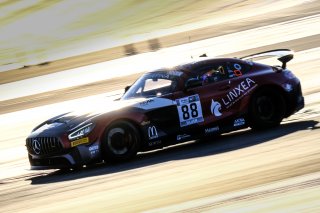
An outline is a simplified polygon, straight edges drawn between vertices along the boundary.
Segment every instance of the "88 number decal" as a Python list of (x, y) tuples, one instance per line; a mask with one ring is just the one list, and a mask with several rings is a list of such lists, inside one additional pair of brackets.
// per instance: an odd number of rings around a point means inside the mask
[(189, 105), (183, 105), (181, 108), (181, 109), (183, 113), (183, 119), (186, 120), (191, 118), (195, 118), (198, 117), (198, 110), (197, 105), (196, 103), (192, 103)]
[(198, 95), (192, 95), (194, 96), (190, 96), (179, 99), (176, 100), (177, 104), (178, 113), (179, 113), (180, 126), (182, 127), (201, 122), (203, 122), (203, 118), (200, 100)]

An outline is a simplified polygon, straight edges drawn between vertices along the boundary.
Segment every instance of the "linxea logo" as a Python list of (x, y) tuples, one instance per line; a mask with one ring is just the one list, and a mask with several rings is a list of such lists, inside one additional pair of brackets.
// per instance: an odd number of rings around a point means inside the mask
[(226, 94), (226, 97), (222, 98), (221, 100), (227, 109), (237, 102), (246, 95), (257, 86), (256, 82), (249, 78), (247, 78), (241, 82), (235, 87)]
[(221, 104), (219, 102), (212, 100), (211, 107), (211, 113), (215, 115), (217, 117), (221, 116), (223, 114), (219, 111), (221, 111)]

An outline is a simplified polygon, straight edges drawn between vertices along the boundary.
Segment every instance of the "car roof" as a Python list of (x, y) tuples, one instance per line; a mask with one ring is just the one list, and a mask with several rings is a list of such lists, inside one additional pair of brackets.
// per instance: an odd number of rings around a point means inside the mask
[(208, 58), (202, 59), (195, 60), (194, 61), (182, 64), (169, 68), (160, 68), (147, 73), (160, 72), (180, 71), (187, 75), (190, 75), (197, 74), (197, 69), (207, 65), (210, 65), (214, 63), (234, 62), (238, 62), (243, 63), (244, 61), (240, 59), (236, 58)]
[(197, 69), (207, 65), (210, 65), (216, 63), (233, 62), (239, 62), (243, 61), (237, 58), (207, 58), (209, 59), (204, 59), (198, 60), (191, 62), (179, 65), (174, 68), (176, 70), (180, 70), (184, 72), (195, 73)]

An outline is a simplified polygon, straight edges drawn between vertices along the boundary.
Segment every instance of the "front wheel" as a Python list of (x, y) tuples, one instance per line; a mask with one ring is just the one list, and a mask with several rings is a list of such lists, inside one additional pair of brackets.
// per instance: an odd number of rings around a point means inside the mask
[(281, 122), (284, 117), (286, 107), (285, 102), (283, 96), (279, 92), (275, 90), (270, 89), (268, 90), (263, 90), (259, 91), (255, 94), (254, 94), (250, 104), (249, 110), (250, 126), (253, 129), (262, 129), (274, 127), (278, 126)]
[(126, 121), (120, 121), (113, 124), (107, 128), (105, 135), (105, 139), (102, 145), (103, 153), (105, 161), (110, 161), (115, 162), (127, 160), (135, 156), (139, 148), (140, 142), (140, 135), (136, 127), (132, 124)]

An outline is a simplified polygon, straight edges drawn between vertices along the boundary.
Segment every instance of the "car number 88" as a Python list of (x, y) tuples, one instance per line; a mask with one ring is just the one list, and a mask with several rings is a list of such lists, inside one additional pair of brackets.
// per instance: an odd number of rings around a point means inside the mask
[(189, 105), (183, 105), (181, 108), (183, 115), (183, 119), (185, 120), (189, 119), (191, 118), (189, 117), (194, 118), (198, 117), (198, 110), (197, 105), (196, 103), (192, 103)]
[(176, 100), (177, 104), (177, 107), (179, 115), (180, 125), (181, 127), (186, 126), (193, 124), (198, 123), (203, 121), (203, 117), (202, 112), (200, 100), (198, 95), (193, 95), (191, 96), (190, 96), (179, 99)]

